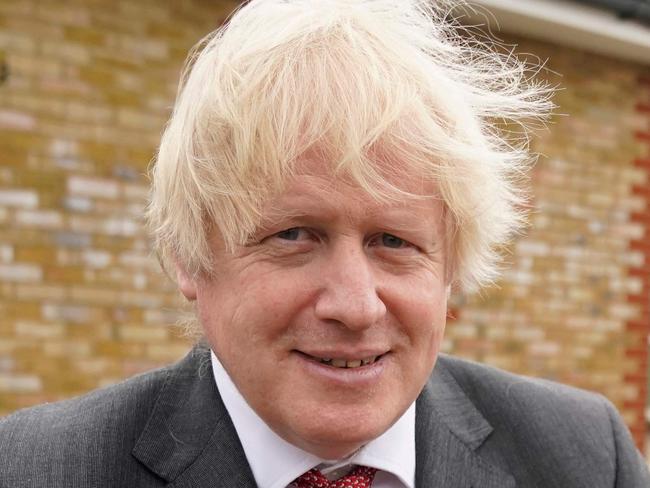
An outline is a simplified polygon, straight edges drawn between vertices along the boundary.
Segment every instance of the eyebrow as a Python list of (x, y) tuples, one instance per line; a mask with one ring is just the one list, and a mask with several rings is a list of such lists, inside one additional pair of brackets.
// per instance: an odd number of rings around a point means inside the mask
[[(263, 217), (260, 223), (260, 229), (269, 229), (285, 223), (289, 225), (295, 224), (300, 225), (316, 222), (331, 223), (337, 220), (340, 216), (339, 209), (329, 204), (325, 199), (299, 196), (285, 208), (275, 207)], [(429, 234), (433, 240), (439, 237), (436, 227), (438, 220), (429, 220), (413, 215), (413, 209), (407, 205), (391, 206), (384, 206), (380, 205), (363, 214), (362, 219), (367, 221), (374, 222), (377, 226), (398, 232), (420, 232)], [(356, 220), (347, 211), (346, 219), (350, 222)], [(440, 219), (444, 218), (441, 212)]]
[(308, 197), (304, 195), (290, 195), (283, 198), (279, 205), (273, 205), (269, 206), (266, 214), (271, 219), (263, 217), (262, 221), (272, 220), (272, 222), (289, 219), (306, 219), (315, 217), (326, 220), (334, 220), (337, 209), (330, 206), (328, 200), (318, 195), (311, 195)]

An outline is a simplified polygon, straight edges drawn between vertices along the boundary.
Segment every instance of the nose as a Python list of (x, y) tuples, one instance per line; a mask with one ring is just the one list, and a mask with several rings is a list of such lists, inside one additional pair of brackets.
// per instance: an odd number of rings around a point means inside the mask
[(353, 245), (342, 245), (335, 249), (331, 249), (324, 261), (318, 278), (321, 282), (321, 288), (316, 300), (315, 309), (315, 314), (318, 319), (325, 321), (334, 321), (351, 330), (361, 330), (379, 322), (386, 315), (386, 306), (380, 295), (376, 275), (368, 256), (360, 245), (358, 249)]

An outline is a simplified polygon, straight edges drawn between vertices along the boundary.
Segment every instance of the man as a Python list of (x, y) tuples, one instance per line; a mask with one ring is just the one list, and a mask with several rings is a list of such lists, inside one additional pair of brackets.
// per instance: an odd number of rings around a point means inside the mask
[(156, 162), (148, 216), (156, 248), (164, 265), (175, 272), (180, 292), (195, 305), (198, 329), (204, 340), (182, 362), (74, 400), (18, 412), (0, 423), (0, 487), (323, 487), (327, 486), (420, 487), (650, 487), (649, 475), (614, 407), (600, 396), (439, 355), (451, 286), (475, 288), (495, 277), (496, 249), (519, 227), (522, 196), (512, 181), (529, 159), (524, 147), (507, 140), (490, 124), (495, 120), (540, 116), (549, 109), (548, 91), (527, 83), (523, 65), (476, 45), (445, 22), (445, 9), (405, 0), (252, 0), (191, 56)]

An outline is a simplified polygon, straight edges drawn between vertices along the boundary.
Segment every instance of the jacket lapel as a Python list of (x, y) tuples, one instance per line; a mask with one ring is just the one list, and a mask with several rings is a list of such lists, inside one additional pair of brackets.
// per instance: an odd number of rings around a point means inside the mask
[(234, 427), (216, 388), (211, 367), (209, 350), (198, 346), (183, 360), (170, 370), (170, 375), (157, 400), (151, 415), (132, 452), (135, 457), (152, 471), (175, 487), (203, 487), (226, 486), (237, 488), (256, 488), (255, 483)]
[(447, 488), (511, 488), (515, 486), (515, 478), (481, 458), (476, 451), (492, 431), (492, 427), (474, 406), (451, 375), (444, 366), (444, 357), (440, 357), (430, 379), (416, 402), (416, 488), (423, 488), (443, 486)]

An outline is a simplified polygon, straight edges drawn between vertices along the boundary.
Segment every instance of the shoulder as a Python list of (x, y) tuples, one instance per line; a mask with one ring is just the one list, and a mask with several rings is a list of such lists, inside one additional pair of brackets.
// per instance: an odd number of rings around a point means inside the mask
[(48, 403), (20, 410), (6, 417), (0, 419), (0, 428), (4, 431), (36, 422), (47, 428), (56, 430), (79, 424), (98, 423), (112, 419), (116, 410), (128, 409), (136, 404), (142, 407), (146, 400), (154, 396), (164, 383), (172, 367), (166, 367), (138, 375), (116, 384), (96, 390), (78, 397), (53, 403)]
[(0, 420), (0, 486), (35, 486), (45, 486), (53, 481), (53, 486), (61, 486), (55, 480), (65, 480), (66, 486), (101, 486), (101, 480), (91, 478), (111, 469), (117, 471), (127, 468), (131, 462), (130, 453), (155, 404), (155, 400), (173, 369), (168, 367), (137, 376), (116, 385), (98, 390), (74, 399), (24, 409)]
[[(526, 416), (533, 412), (543, 411), (548, 408), (566, 410), (579, 411), (586, 416), (606, 417), (611, 405), (602, 395), (548, 380), (523, 376), (471, 361), (442, 354), (436, 368), (453, 378), (474, 403), (488, 414), (493, 412), (497, 414), (505, 413), (513, 414), (526, 412)], [(522, 407), (526, 407), (522, 412)]]
[[(484, 458), (510, 472), (521, 482), (534, 483), (544, 480), (545, 486), (582, 486), (645, 486), (649, 479), (647, 469), (615, 407), (602, 395), (546, 380), (520, 376), (478, 363), (442, 355), (435, 369), (439, 376), (458, 385), (493, 430), (479, 450)], [(600, 480), (585, 484), (578, 481), (586, 479)], [(629, 475), (631, 484), (624, 482)]]
[(441, 356), (439, 363), (436, 367), (440, 375), (455, 381), (475, 407), (494, 429), (497, 436), (500, 429), (506, 430), (511, 436), (523, 435), (530, 441), (532, 434), (541, 438), (548, 437), (557, 442), (574, 433), (580, 437), (587, 435), (605, 440), (611, 439), (611, 417), (617, 416), (616, 411), (609, 401), (602, 395), (546, 380), (517, 375), (489, 366), (449, 356)]

